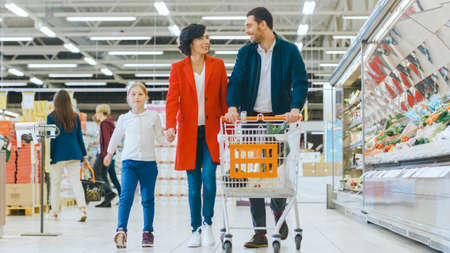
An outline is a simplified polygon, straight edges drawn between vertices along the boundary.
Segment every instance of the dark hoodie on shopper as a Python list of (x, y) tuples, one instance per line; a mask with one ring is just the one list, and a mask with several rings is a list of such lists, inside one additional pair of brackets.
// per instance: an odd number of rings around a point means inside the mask
[(107, 151), (110, 140), (115, 128), (115, 126), (114, 121), (109, 118), (104, 119), (100, 124), (100, 153), (102, 158), (103, 158), (107, 155)]

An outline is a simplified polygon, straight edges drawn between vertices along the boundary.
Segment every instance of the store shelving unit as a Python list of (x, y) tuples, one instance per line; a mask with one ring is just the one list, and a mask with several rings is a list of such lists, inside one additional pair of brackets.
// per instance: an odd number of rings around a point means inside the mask
[[(361, 95), (349, 104), (336, 105), (336, 116), (343, 121), (344, 178), (328, 189), (334, 189), (329, 200), (330, 206), (345, 209), (345, 213), (354, 215), (363, 220), (377, 224), (405, 236), (423, 243), (432, 248), (446, 252), (450, 250), (450, 220), (447, 215), (450, 202), (450, 93), (450, 13), (450, 3), (438, 0), (404, 0), (400, 1), (380, 1), (330, 80), (338, 91), (336, 96), (341, 96), (345, 99), (352, 90), (361, 87)], [(342, 191), (346, 173), (345, 169), (361, 169), (362, 173), (360, 180), (363, 186), (362, 194)], [(349, 155), (358, 152), (362, 154), (359, 165), (345, 163)], [(361, 115), (360, 121), (346, 119), (346, 112), (358, 110)], [(357, 141), (348, 141), (347, 136), (354, 136), (359, 129), (362, 137)], [(359, 79), (361, 86), (356, 85)]]

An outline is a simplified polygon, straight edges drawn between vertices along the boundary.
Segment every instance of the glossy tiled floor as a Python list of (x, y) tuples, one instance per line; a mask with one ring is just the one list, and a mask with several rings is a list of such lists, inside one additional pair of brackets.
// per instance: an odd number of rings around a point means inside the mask
[[(17, 216), (7, 217), (7, 224), (4, 228), (4, 238), (0, 238), (0, 252), (24, 252), (28, 253), (43, 252), (84, 253), (116, 252), (112, 239), (116, 222), (117, 206), (109, 209), (100, 209), (90, 208), (88, 221), (84, 224), (75, 222), (77, 211), (73, 208), (67, 208), (63, 210), (60, 221), (46, 220), (45, 227), (47, 232), (58, 232), (63, 234), (57, 237), (21, 237), (19, 233), (39, 231), (39, 216), (35, 215), (31, 217)], [(300, 209), (304, 232), (304, 238), (301, 252), (328, 253), (380, 253), (391, 252), (400, 253), (423, 252), (434, 252), (425, 246), (397, 235), (379, 227), (361, 223), (332, 210), (326, 210), (324, 204), (300, 204)], [(164, 200), (158, 200), (155, 222), (155, 247), (151, 249), (141, 249), (140, 244), (141, 230), (143, 221), (141, 207), (136, 201), (130, 219), (128, 249), (119, 252), (175, 252), (179, 253), (192, 252), (222, 252), (218, 242), (214, 247), (190, 249), (185, 246), (190, 235), (187, 200), (172, 201)], [(272, 248), (255, 250), (244, 249), (243, 244), (250, 236), (250, 231), (233, 231), (233, 252), (272, 252)], [(229, 209), (232, 222), (241, 226), (251, 225), (248, 207), (237, 207), (230, 205)], [(221, 202), (220, 198), (216, 206), (216, 214), (214, 228), (218, 233), (222, 219)], [(293, 238), (289, 236), (288, 240), (282, 242), (281, 252), (295, 252)], [(289, 216), (289, 224), (293, 224), (293, 215)], [(269, 219), (269, 224), (273, 224), (273, 220)]]

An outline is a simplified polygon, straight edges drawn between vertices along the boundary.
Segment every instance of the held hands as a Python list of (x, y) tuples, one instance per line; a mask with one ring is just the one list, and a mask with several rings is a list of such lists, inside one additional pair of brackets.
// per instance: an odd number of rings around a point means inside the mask
[(226, 120), (231, 123), (233, 123), (239, 119), (239, 115), (236, 107), (230, 107), (229, 106), (228, 111), (225, 115)]
[(169, 128), (171, 129), (168, 129), (166, 133), (166, 137), (168, 141), (169, 142), (173, 142), (176, 136), (176, 132), (174, 128)]
[(109, 153), (104, 157), (103, 162), (103, 164), (107, 167), (109, 167), (112, 161), (112, 154), (109, 154)]

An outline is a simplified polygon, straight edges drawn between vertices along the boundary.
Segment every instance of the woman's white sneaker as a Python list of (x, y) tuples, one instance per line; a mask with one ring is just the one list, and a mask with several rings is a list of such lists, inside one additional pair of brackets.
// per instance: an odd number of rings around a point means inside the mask
[(188, 247), (192, 248), (196, 247), (200, 247), (201, 245), (201, 227), (200, 227), (195, 231), (193, 232), (190, 239), (187, 244)]
[(213, 246), (215, 245), (215, 241), (212, 229), (212, 226), (205, 223), (204, 222), (201, 235), (202, 237), (202, 245), (207, 246)]

